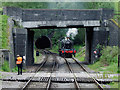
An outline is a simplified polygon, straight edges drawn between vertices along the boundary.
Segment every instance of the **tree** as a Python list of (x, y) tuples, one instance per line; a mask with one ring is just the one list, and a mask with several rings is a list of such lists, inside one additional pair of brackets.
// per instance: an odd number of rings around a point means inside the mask
[(88, 9), (94, 9), (105, 8), (114, 9), (115, 7), (115, 2), (88, 2), (84, 4), (85, 8)]
[(43, 9), (47, 8), (48, 4), (47, 2), (4, 2), (3, 1), (2, 6), (10, 6), (22, 8), (30, 8), (35, 9), (40, 8), (38, 9)]
[(78, 31), (78, 33), (75, 37), (73, 41), (74, 41), (74, 45), (84, 45), (85, 43), (85, 28), (79, 28)]

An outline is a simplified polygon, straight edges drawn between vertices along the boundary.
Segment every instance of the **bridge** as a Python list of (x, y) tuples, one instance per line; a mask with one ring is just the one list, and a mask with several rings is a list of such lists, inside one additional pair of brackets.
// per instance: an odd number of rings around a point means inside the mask
[[(113, 18), (114, 14), (114, 11), (110, 9), (86, 10), (70, 10), (64, 9), (66, 10), (60, 10), (32, 9), (24, 9), (13, 7), (4, 7), (4, 11), (3, 14), (8, 15), (10, 18), (8, 20), (9, 25), (10, 37), (11, 57), (10, 62), (11, 68), (15, 66), (15, 61), (12, 57), (16, 58), (16, 55), (19, 54), (26, 57), (26, 62), (25, 66), (28, 66), (33, 64), (34, 62), (34, 42), (33, 37), (34, 39), (34, 32), (30, 30), (33, 29), (40, 29), (59, 28), (86, 28), (86, 33), (85, 37), (86, 37), (85, 41), (86, 49), (86, 57), (85, 55), (86, 62), (90, 63), (94, 63), (96, 60), (94, 56), (93, 52), (96, 48), (98, 44), (107, 46), (108, 45), (112, 46), (117, 45), (118, 45), (118, 26), (111, 20), (109, 19)], [(17, 27), (14, 26), (18, 25), (17, 26)]]

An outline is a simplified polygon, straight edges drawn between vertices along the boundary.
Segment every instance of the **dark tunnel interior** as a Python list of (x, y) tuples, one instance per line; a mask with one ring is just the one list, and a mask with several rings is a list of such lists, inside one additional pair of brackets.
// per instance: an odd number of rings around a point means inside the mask
[(36, 47), (36, 48), (40, 49), (51, 48), (51, 39), (50, 41), (49, 37), (45, 36), (42, 36), (38, 38), (35, 43)]

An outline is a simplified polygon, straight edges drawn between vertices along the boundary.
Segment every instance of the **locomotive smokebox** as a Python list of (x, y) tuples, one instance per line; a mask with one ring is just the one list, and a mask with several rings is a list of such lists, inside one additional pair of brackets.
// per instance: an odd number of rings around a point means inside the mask
[(51, 48), (52, 44), (50, 38), (46, 36), (42, 36), (36, 40), (35, 44), (38, 49), (40, 49)]

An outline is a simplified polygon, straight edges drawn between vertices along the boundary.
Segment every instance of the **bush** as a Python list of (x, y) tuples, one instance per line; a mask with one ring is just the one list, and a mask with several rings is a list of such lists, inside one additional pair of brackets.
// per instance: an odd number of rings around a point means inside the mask
[(102, 65), (108, 65), (114, 63), (118, 63), (118, 47), (116, 46), (112, 46), (114, 47), (106, 46), (108, 47), (103, 47), (103, 50), (101, 52), (102, 56), (98, 59), (104, 64)]
[(18, 67), (17, 66), (11, 70), (13, 71), (11, 72), (17, 72), (18, 71)]
[(5, 60), (3, 65), (2, 66), (2, 71), (4, 71), (9, 72), (10, 70), (9, 66), (9, 62), (6, 60)]
[(109, 73), (110, 74), (114, 73), (118, 73), (118, 47), (116, 46), (112, 46), (114, 47), (106, 46), (108, 47), (103, 47), (101, 51), (102, 56), (100, 57), (98, 61), (93, 64), (88, 66), (90, 68), (98, 72)]
[(54, 45), (53, 47), (52, 45), (52, 50), (50, 50), (51, 52), (58, 53), (59, 47), (58, 45)]

